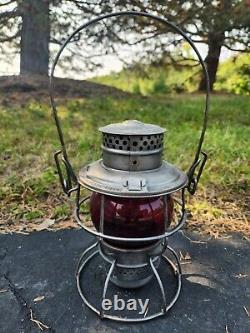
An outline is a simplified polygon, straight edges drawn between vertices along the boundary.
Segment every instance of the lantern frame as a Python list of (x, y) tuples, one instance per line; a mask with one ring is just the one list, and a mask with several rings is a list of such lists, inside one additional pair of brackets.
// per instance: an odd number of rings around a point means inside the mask
[[(76, 272), (77, 286), (80, 295), (85, 304), (102, 318), (106, 318), (118, 321), (129, 322), (140, 322), (152, 319), (163, 315), (172, 308), (179, 296), (181, 288), (181, 276), (182, 274), (180, 262), (176, 253), (168, 244), (168, 237), (172, 235), (182, 228), (187, 218), (187, 214), (185, 206), (185, 193), (186, 189), (192, 196), (196, 191), (199, 180), (207, 159), (207, 155), (201, 150), (206, 130), (209, 106), (209, 96), (210, 86), (208, 74), (205, 63), (195, 45), (192, 41), (178, 26), (164, 18), (149, 13), (133, 11), (125, 11), (121, 12), (114, 12), (97, 17), (78, 27), (65, 41), (58, 52), (52, 65), (50, 79), (50, 97), (52, 109), (52, 114), (54, 118), (61, 146), (61, 149), (54, 154), (56, 164), (61, 185), (64, 192), (69, 196), (76, 191), (76, 205), (74, 213), (77, 223), (87, 232), (97, 237), (97, 241), (86, 249), (83, 253), (79, 261)], [(173, 192), (181, 191), (181, 202), (179, 202), (181, 209), (181, 216), (176, 226), (169, 230), (167, 229), (168, 221), (167, 213), (164, 222), (165, 232), (157, 236), (140, 238), (127, 238), (108, 235), (104, 233), (104, 203), (106, 194), (111, 195), (113, 194), (102, 191), (96, 191), (101, 194), (100, 219), (100, 231), (95, 231), (87, 227), (82, 220), (80, 208), (90, 197), (85, 197), (81, 199), (81, 186), (91, 190), (96, 190), (82, 181), (76, 175), (69, 161), (60, 121), (57, 114), (57, 109), (54, 97), (54, 73), (59, 59), (64, 49), (80, 32), (88, 27), (105, 19), (122, 16), (144, 17), (158, 21), (181, 35), (189, 44), (197, 56), (202, 68), (206, 81), (205, 105), (203, 123), (194, 159), (186, 175), (186, 179), (179, 187), (153, 194), (149, 193), (148, 195), (144, 193), (134, 196), (130, 193), (127, 197), (149, 197), (159, 195), (163, 195), (164, 201), (164, 212), (166, 213), (167, 206), (166, 203), (166, 195)], [(152, 270), (152, 274), (155, 278), (161, 292), (162, 302), (161, 310), (149, 315), (139, 318), (132, 318), (110, 315), (104, 312), (102, 308), (100, 310), (91, 303), (86, 297), (80, 282), (82, 272), (87, 266), (87, 264), (98, 254), (109, 263), (110, 267), (105, 280), (101, 299), (105, 298), (111, 277), (113, 272), (116, 267), (130, 268), (137, 268), (148, 267)], [(156, 249), (151, 254), (150, 249), (146, 249), (147, 258), (147, 262), (143, 259), (140, 263), (132, 265), (125, 266), (119, 263), (120, 256), (122, 257), (123, 253), (128, 254), (130, 250), (120, 249), (120, 254), (115, 258), (104, 253), (103, 248), (106, 241), (115, 241), (132, 243), (137, 242), (154, 241)], [(161, 259), (169, 265), (172, 270), (177, 282), (176, 291), (171, 301), (167, 305), (163, 284), (154, 264)], [(166, 249), (171, 252), (175, 260), (176, 264), (163, 254)], [(61, 160), (66, 171), (66, 176), (65, 178), (62, 171)], [(119, 194), (120, 198), (125, 195)]]

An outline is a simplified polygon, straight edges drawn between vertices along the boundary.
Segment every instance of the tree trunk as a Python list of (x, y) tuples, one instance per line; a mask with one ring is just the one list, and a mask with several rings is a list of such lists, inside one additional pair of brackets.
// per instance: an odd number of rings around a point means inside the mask
[[(223, 44), (224, 38), (224, 33), (220, 35), (222, 36), (211, 35), (208, 39), (208, 53), (205, 59), (205, 62), (207, 66), (207, 69), (210, 81), (210, 90), (213, 91), (213, 87), (216, 80), (216, 75), (218, 67), (221, 50)], [(202, 73), (202, 77), (199, 86), (199, 91), (205, 91), (206, 89), (206, 82), (205, 77)]]
[(48, 75), (49, 59), (49, 47), (50, 31), (49, 8), (49, 0), (22, 0), (20, 7), (22, 15), (21, 41), (20, 64), (20, 74), (33, 74)]

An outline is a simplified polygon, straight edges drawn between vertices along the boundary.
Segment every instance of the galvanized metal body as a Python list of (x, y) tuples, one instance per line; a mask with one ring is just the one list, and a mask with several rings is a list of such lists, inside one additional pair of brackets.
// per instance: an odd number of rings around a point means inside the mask
[(103, 135), (102, 146), (103, 164), (107, 167), (118, 170), (135, 171), (143, 171), (157, 168), (161, 166), (161, 160), (164, 136), (165, 129), (152, 124), (148, 124), (135, 120), (129, 120), (121, 123), (113, 124), (99, 128)]
[(162, 161), (162, 153), (164, 142), (164, 135), (165, 129), (155, 125), (149, 124), (134, 120), (130, 120), (122, 123), (114, 124), (99, 128), (103, 135), (102, 153), (103, 159), (92, 163), (82, 168), (79, 173), (78, 180), (81, 185), (93, 191), (113, 196), (126, 197), (149, 197), (168, 194), (181, 189), (186, 186), (188, 180), (187, 175), (174, 166), (169, 163)]
[(92, 191), (94, 191), (108, 195), (124, 197), (149, 197), (172, 193), (185, 187), (188, 180), (187, 175), (172, 165), (164, 161), (159, 168), (145, 171), (135, 171), (135, 172), (112, 169), (105, 166), (102, 160), (99, 160), (81, 169), (79, 172), (78, 180), (81, 185)]
[(152, 261), (156, 269), (159, 267), (161, 255), (166, 248), (165, 243), (161, 240), (146, 247), (126, 249), (122, 248), (112, 245), (106, 241), (99, 241), (99, 251), (104, 260), (111, 265), (115, 257), (116, 259), (116, 263), (115, 268), (110, 278), (111, 282), (112, 282), (119, 287), (124, 288), (128, 288), (132, 289), (142, 287), (150, 281), (154, 275), (150, 267), (148, 257), (153, 257)]

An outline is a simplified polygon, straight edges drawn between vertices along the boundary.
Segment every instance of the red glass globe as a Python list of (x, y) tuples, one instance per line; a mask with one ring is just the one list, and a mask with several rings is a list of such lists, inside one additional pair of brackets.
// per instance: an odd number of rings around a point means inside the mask
[[(118, 237), (131, 238), (142, 238), (160, 235), (164, 233), (165, 228), (164, 223), (164, 215), (165, 217), (163, 196), (147, 198), (125, 198), (109, 196), (105, 195), (104, 206), (104, 234)], [(90, 209), (91, 217), (97, 231), (99, 231), (100, 221), (101, 194), (93, 192), (90, 201)], [(125, 248), (138, 247), (148, 245), (153, 242), (129, 242), (107, 241), (110, 243), (121, 246)], [(168, 216), (168, 226), (169, 226), (173, 216), (173, 200), (171, 196), (167, 194), (167, 203), (166, 208)]]

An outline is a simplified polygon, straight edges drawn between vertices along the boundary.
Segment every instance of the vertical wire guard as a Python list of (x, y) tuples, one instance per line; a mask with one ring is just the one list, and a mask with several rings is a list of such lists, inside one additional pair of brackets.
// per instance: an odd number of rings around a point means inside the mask
[[(157, 21), (163, 24), (182, 36), (192, 48), (198, 59), (201, 65), (206, 81), (205, 104), (203, 122), (201, 131), (194, 159), (187, 173), (189, 180), (188, 189), (191, 194), (194, 194), (198, 183), (199, 177), (195, 180), (194, 175), (195, 170), (201, 161), (200, 171), (202, 171), (207, 157), (203, 158), (203, 162), (199, 159), (204, 138), (207, 126), (209, 103), (209, 99), (210, 87), (209, 78), (205, 62), (203, 60), (198, 50), (193, 42), (178, 26), (164, 18), (151, 14), (143, 12), (131, 11), (124, 11), (122, 12), (114, 12), (97, 17), (80, 26), (67, 38), (59, 50), (52, 65), (50, 79), (50, 83), (49, 90), (53, 116), (55, 121), (64, 159), (68, 177), (68, 181), (76, 180), (76, 177), (69, 161), (64, 140), (59, 118), (58, 118), (55, 100), (54, 97), (54, 87), (53, 82), (55, 69), (59, 59), (63, 51), (67, 45), (78, 33), (91, 25), (112, 17), (131, 16), (146, 17)], [(206, 154), (202, 153), (204, 157)], [(194, 183), (190, 188), (192, 182)]]
[(79, 274), (79, 270), (81, 266), (83, 260), (87, 253), (97, 246), (98, 244), (98, 242), (95, 242), (87, 248), (81, 255), (78, 261), (76, 271), (76, 276), (77, 278)]
[(149, 260), (151, 268), (157, 281), (161, 292), (163, 303), (162, 313), (165, 313), (166, 311), (166, 307), (167, 305), (165, 293), (163, 285), (159, 275), (154, 265), (152, 258), (150, 256)]
[(115, 265), (116, 261), (115, 258), (112, 262), (112, 263), (109, 270), (105, 281), (104, 286), (102, 297), (101, 307), (100, 314), (101, 318), (105, 318), (104, 317), (103, 302), (106, 297), (107, 291), (108, 286), (110, 281), (111, 275), (113, 272)]
[(78, 184), (76, 192), (76, 207), (77, 215), (80, 216), (80, 184)]
[(100, 212), (100, 232), (103, 236), (104, 234), (104, 218), (105, 202), (105, 197), (102, 193), (101, 195), (101, 199)]
[[(170, 302), (166, 308), (166, 312), (174, 305), (178, 298), (181, 290), (182, 280), (182, 268), (177, 254), (173, 248), (168, 245), (167, 244), (167, 249), (171, 252), (174, 257), (176, 261), (177, 266), (175, 272), (176, 275), (178, 280), (177, 285), (177, 290), (175, 295), (171, 302)], [(169, 260), (166, 256), (165, 258), (168, 260)]]
[(164, 195), (163, 197), (164, 213), (164, 230), (166, 234), (167, 230), (169, 222), (169, 215), (167, 201), (167, 195)]

